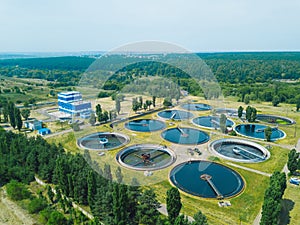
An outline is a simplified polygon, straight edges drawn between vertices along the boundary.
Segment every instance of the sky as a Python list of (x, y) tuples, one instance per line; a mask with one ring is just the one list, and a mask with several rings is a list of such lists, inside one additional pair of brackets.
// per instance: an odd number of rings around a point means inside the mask
[(140, 41), (151, 40), (173, 43), (191, 51), (203, 52), (232, 51), (300, 51), (300, 0), (294, 0), (164, 0), (42, 0), (0, 0), (0, 52), (63, 52), (86, 51), (108, 51), (124, 44)]

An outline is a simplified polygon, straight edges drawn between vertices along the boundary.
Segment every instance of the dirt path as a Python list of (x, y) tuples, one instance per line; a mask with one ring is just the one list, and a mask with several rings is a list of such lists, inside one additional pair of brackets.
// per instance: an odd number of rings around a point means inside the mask
[(5, 190), (2, 187), (0, 190), (0, 224), (3, 225), (11, 224), (14, 225), (32, 225), (36, 223), (36, 221), (24, 210), (14, 202), (9, 199), (6, 194)]

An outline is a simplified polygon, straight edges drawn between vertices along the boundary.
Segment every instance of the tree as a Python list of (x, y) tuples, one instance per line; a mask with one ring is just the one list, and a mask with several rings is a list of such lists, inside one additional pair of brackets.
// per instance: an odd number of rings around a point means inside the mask
[(146, 104), (150, 111), (150, 106), (152, 105), (152, 101), (150, 100), (146, 100)]
[(50, 90), (49, 95), (53, 97), (56, 95), (55, 91), (54, 90)]
[(192, 224), (188, 221), (187, 217), (186, 217), (182, 214), (183, 215), (179, 215), (176, 219), (174, 225), (187, 225)]
[(112, 181), (112, 177), (110, 165), (109, 164), (105, 164), (104, 167), (104, 175), (103, 173), (104, 178), (108, 179), (108, 180)]
[(251, 120), (252, 109), (251, 106), (247, 106), (246, 111), (246, 119), (249, 123)]
[(269, 187), (265, 190), (264, 200), (262, 208), (262, 215), (260, 223), (262, 225), (269, 225), (278, 224), (281, 208), (281, 203), (282, 197), (286, 188), (286, 177), (285, 173), (281, 173), (277, 171), (275, 171), (270, 178), (270, 182)]
[(173, 187), (167, 191), (167, 195), (166, 200), (168, 215), (169, 222), (172, 224), (174, 224), (175, 221), (178, 216), (182, 206), (181, 201), (181, 199), (180, 194), (177, 188)]
[(115, 172), (115, 175), (118, 183), (122, 183), (123, 179), (123, 175), (122, 174), (120, 166), (119, 168), (118, 166)]
[(50, 185), (48, 185), (47, 188), (47, 194), (50, 201), (52, 204), (54, 201), (54, 194)]
[(110, 93), (105, 91), (100, 91), (98, 95), (98, 98), (105, 98), (110, 96)]
[(142, 96), (139, 96), (139, 103), (142, 107), (143, 103), (143, 99)]
[(14, 129), (16, 127), (15, 112), (15, 106), (13, 102), (9, 102), (8, 105), (8, 113), (10, 124)]
[(273, 198), (266, 198), (264, 201), (262, 209), (262, 215), (260, 223), (260, 225), (271, 225), (278, 224), (278, 219), (281, 209), (281, 205), (280, 201), (272, 199)]
[(256, 108), (252, 107), (250, 108), (252, 109), (251, 116), (251, 122), (255, 122), (255, 121), (257, 117), (257, 112)]
[(36, 103), (36, 99), (34, 98), (32, 98), (28, 100), (29, 104), (35, 105)]
[(271, 141), (272, 129), (272, 128), (268, 126), (268, 127), (265, 128), (264, 131), (265, 138), (268, 142)]
[(50, 217), (47, 223), (47, 225), (65, 225), (67, 222), (66, 218), (61, 213), (57, 211), (53, 211), (50, 215)]
[(156, 107), (156, 96), (152, 96), (152, 99), (153, 107)]
[(113, 199), (113, 211), (114, 219), (113, 221), (115, 225), (126, 225), (129, 219), (129, 213), (127, 212), (127, 208), (126, 208), (128, 200), (127, 195), (127, 186), (125, 185), (120, 185), (116, 183), (114, 183), (113, 186), (113, 195), (112, 193)]
[(108, 113), (109, 112), (105, 111), (103, 113), (102, 121), (107, 122), (109, 118)]
[(296, 98), (296, 111), (299, 111), (300, 107), (300, 95), (297, 95)]
[(140, 102), (138, 102), (136, 98), (133, 98), (132, 103), (132, 109), (135, 113), (136, 112), (140, 109), (141, 105), (140, 107)]
[(244, 98), (244, 102), (245, 104), (249, 104), (250, 102), (250, 97), (247, 93)]
[(47, 206), (47, 201), (46, 203), (45, 199), (41, 198), (33, 198), (28, 205), (28, 209), (29, 213), (34, 214), (32, 213), (37, 213), (46, 208)]
[(221, 114), (219, 123), (220, 125), (220, 129), (222, 133), (225, 133), (226, 131), (226, 126), (227, 128), (226, 124), (227, 118), (225, 114)]
[(257, 112), (256, 108), (249, 106), (247, 106), (246, 111), (246, 118), (248, 122), (253, 122), (255, 121), (257, 116)]
[(273, 97), (272, 102), (273, 106), (276, 106), (274, 107), (278, 106), (279, 102), (280, 104), (280, 100), (279, 95), (278, 97), (277, 95)]
[(191, 224), (193, 225), (208, 225), (207, 219), (205, 215), (200, 211), (198, 211), (193, 217), (195, 221)]
[(5, 106), (4, 104), (3, 112), (3, 116), (5, 124), (7, 122), (9, 117), (8, 104), (7, 104)]
[(166, 107), (172, 106), (172, 101), (166, 98), (165, 98), (163, 102), (163, 106)]
[(100, 104), (97, 104), (96, 107), (96, 114), (99, 118), (99, 116), (102, 112), (102, 108)]
[(293, 149), (289, 152), (288, 157), (288, 159), (287, 166), (291, 174), (293, 174), (297, 171), (298, 167), (298, 163), (299, 153), (297, 153), (295, 149)]
[(143, 109), (146, 110), (147, 108), (147, 104), (145, 102), (143, 105)]
[(96, 122), (96, 118), (94, 113), (92, 111), (90, 118), (89, 119), (89, 123), (93, 126), (94, 126)]
[(29, 104), (26, 100), (23, 104), (23, 105), (25, 108), (29, 107)]
[(18, 130), (20, 131), (22, 127), (23, 124), (22, 121), (20, 110), (17, 108), (15, 108), (15, 113), (14, 111), (15, 115), (16, 125)]
[(238, 117), (241, 118), (242, 117), (244, 108), (241, 106), (239, 106), (238, 111)]
[(30, 115), (30, 110), (28, 109), (23, 109), (21, 112), (22, 117), (26, 120), (28, 120), (28, 119)]
[(18, 182), (15, 180), (11, 180), (6, 186), (7, 193), (9, 197), (13, 200), (21, 200), (26, 199), (30, 197), (30, 193), (26, 187), (25, 184)]
[(137, 212), (138, 200), (138, 199), (141, 194), (141, 193), (138, 186), (137, 187), (138, 183), (139, 182), (135, 179), (137, 178), (133, 178), (131, 184), (133, 186), (128, 186), (128, 195), (127, 210), (129, 214), (129, 217), (131, 221), (131, 224), (138, 224)]
[(115, 100), (115, 105), (117, 113), (119, 114), (121, 110), (121, 107), (120, 100), (118, 99)]
[(160, 213), (159, 214), (158, 208), (160, 207), (160, 203), (157, 201), (156, 196), (153, 190), (154, 189), (146, 189), (146, 190), (142, 192), (142, 194), (138, 197), (138, 201), (139, 203), (137, 207), (137, 215), (139, 222), (139, 224), (156, 225), (156, 222), (158, 218)]

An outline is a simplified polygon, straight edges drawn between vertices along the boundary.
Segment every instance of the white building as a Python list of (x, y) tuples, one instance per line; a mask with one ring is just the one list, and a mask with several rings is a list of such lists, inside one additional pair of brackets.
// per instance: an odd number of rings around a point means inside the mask
[(58, 93), (58, 101), (59, 111), (67, 113), (72, 115), (73, 116), (80, 116), (84, 118), (88, 118), (92, 109), (91, 108), (91, 102), (85, 101), (82, 100), (82, 96), (80, 92), (76, 91), (71, 91), (69, 92), (64, 92)]

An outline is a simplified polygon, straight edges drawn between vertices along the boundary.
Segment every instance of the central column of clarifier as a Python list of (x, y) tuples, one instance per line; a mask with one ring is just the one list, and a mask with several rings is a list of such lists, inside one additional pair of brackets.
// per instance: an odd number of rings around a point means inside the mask
[(203, 174), (199, 177), (202, 179), (207, 181), (210, 186), (217, 195), (217, 199), (221, 199), (225, 198), (223, 196), (219, 191), (214, 184), (211, 179), (213, 177), (207, 174)]
[(181, 128), (177, 127), (177, 128), (183, 137), (187, 137), (188, 135), (188, 134), (184, 132)]

